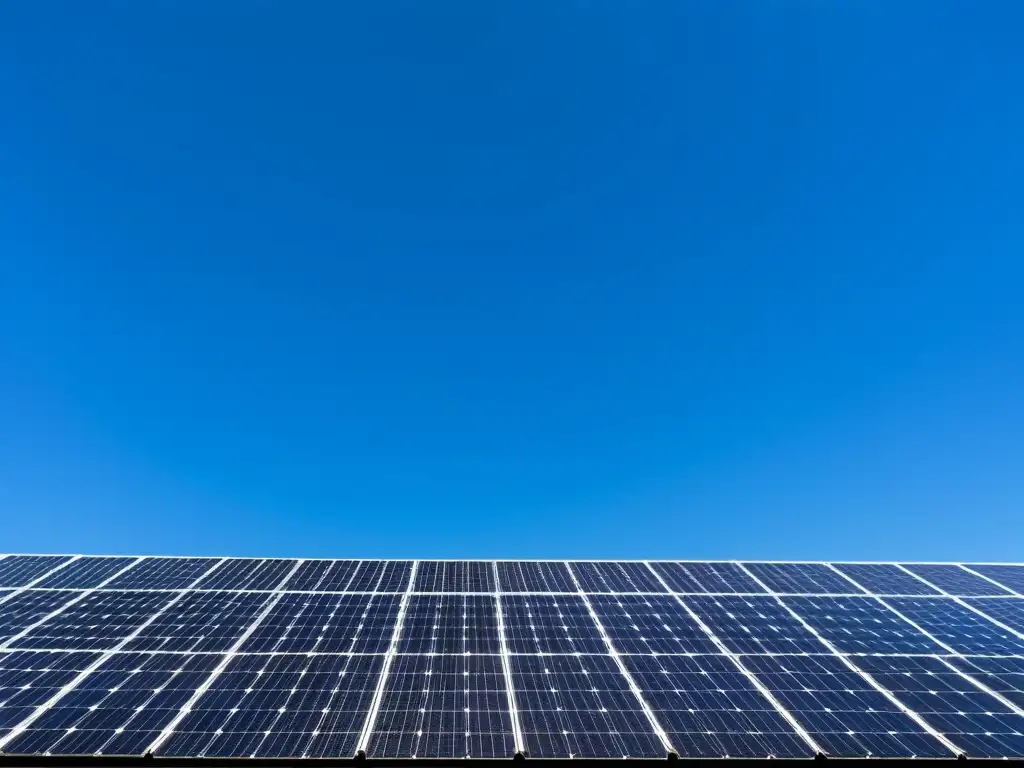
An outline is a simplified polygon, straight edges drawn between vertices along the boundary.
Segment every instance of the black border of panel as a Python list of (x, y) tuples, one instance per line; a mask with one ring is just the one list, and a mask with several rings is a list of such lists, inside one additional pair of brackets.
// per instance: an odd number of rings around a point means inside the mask
[[(415, 768), (478, 768), (499, 763), (509, 758), (389, 758), (360, 760), (353, 758), (201, 758), (152, 758), (101, 756), (21, 756), (0, 754), (0, 766), (7, 768), (155, 768), (162, 766), (169, 768), (281, 768), (285, 766), (313, 763), (320, 768)], [(804, 768), (813, 763), (862, 763), (883, 764), (890, 768), (949, 768), (952, 763), (968, 762), (954, 758), (875, 758), (861, 757), (820, 760), (813, 758), (682, 758), (674, 759), (628, 758), (541, 758), (511, 762), (538, 768), (563, 768), (570, 763), (584, 763), (590, 768), (622, 768), (623, 764), (645, 768), (662, 767), (667, 763), (695, 768), (716, 764), (739, 768)], [(971, 762), (995, 763), (1008, 768), (1024, 768), (1024, 758), (980, 758)]]

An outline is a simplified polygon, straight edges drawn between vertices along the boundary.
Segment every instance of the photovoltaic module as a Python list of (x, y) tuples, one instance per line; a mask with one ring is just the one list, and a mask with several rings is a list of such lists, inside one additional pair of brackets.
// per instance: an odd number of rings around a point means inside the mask
[(0, 749), (7, 755), (236, 757), (505, 758), (520, 752), (529, 758), (788, 757), (1024, 757), (1024, 566), (991, 564), (631, 561), (408, 561), (0, 555)]

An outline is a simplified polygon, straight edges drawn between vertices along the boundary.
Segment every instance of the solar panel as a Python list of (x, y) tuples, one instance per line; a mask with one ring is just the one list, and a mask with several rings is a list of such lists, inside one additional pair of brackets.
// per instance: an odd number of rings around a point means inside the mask
[(1001, 586), (1019, 595), (1024, 594), (1024, 566), (1014, 565), (967, 565), (969, 570), (995, 581)]
[(502, 758), (519, 751), (538, 758), (664, 757), (670, 750), (689, 757), (810, 757), (817, 751), (843, 757), (1024, 757), (1024, 605), (1016, 566), (619, 561), (389, 561), (12, 555), (0, 558), (0, 750), (9, 755), (143, 755), (190, 757), (351, 757), (360, 749), (372, 758)]
[(67, 556), (8, 556), (0, 561), (0, 587), (22, 587), (30, 584), (45, 576), (59, 566), (67, 564), (72, 559)]

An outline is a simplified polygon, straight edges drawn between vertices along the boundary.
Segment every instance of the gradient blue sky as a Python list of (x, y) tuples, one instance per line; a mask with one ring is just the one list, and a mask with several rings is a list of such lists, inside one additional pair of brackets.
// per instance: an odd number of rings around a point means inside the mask
[(0, 551), (328, 556), (1024, 559), (1024, 2), (962, 0), (366, 2), (27, 2), (0, 5)]

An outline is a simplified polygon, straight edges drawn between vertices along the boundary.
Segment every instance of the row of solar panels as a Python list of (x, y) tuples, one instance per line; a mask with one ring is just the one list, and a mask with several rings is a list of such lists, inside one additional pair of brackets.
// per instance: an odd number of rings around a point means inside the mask
[[(413, 592), (533, 592), (642, 593), (746, 593), (823, 594), (869, 593), (885, 595), (916, 595), (1001, 596), (1024, 593), (1024, 566), (1007, 565), (786, 563), (670, 562), (496, 561), (419, 561), (411, 587)], [(0, 558), (0, 587), (35, 587), (42, 588), (175, 589), (403, 592), (410, 586), (412, 561), (244, 559), (29, 556), (10, 555)]]
[[(601, 653), (608, 651), (598, 621), (620, 654), (684, 654), (721, 652), (711, 633), (729, 653), (828, 653), (806, 624), (845, 654), (913, 654), (1024, 655), (1024, 600), (1013, 598), (891, 598), (811, 596), (681, 596), (659, 595), (521, 595), (495, 596), (352, 594), (29, 590), (0, 596), (0, 649), (149, 651), (197, 653), (256, 652), (380, 654), (389, 651), (400, 611), (402, 632), (394, 647), (399, 653), (550, 654)], [(499, 635), (499, 602), (503, 626)]]
[[(42, 588), (54, 575), (102, 558), (60, 559), (16, 588), (0, 590), (0, 748), (8, 753), (99, 754), (308, 757), (349, 756), (362, 748), (372, 757), (504, 757), (517, 750), (544, 757), (655, 757), (671, 750), (687, 756), (808, 756), (818, 751), (847, 756), (1024, 756), (1024, 600), (1007, 591), (987, 597), (942, 595), (951, 590), (906, 567), (871, 565), (870, 578), (903, 573), (931, 590), (926, 596), (775, 595), (752, 565), (722, 564), (757, 586), (757, 594), (669, 594), (662, 571), (676, 564), (593, 563), (593, 572), (605, 580), (645, 569), (663, 588), (656, 593), (592, 594), (580, 591), (579, 563), (509, 563), (531, 576), (547, 570), (569, 575), (567, 594), (413, 594), (423, 562), (409, 563), (399, 593), (337, 594), (282, 591), (307, 563), (293, 560), (273, 591), (123, 590), (112, 586), (137, 568), (172, 563), (176, 559), (131, 559), (88, 588)], [(234, 560), (206, 560), (187, 586), (202, 584)], [(987, 572), (953, 566), (928, 566), (948, 575), (990, 583)], [(840, 575), (855, 593), (861, 582), (849, 573), (820, 564), (806, 567)], [(17, 557), (0, 560), (22, 569), (34, 561)], [(373, 570), (404, 566), (364, 561)], [(358, 574), (359, 561), (338, 561)], [(488, 564), (500, 583), (499, 564)]]

